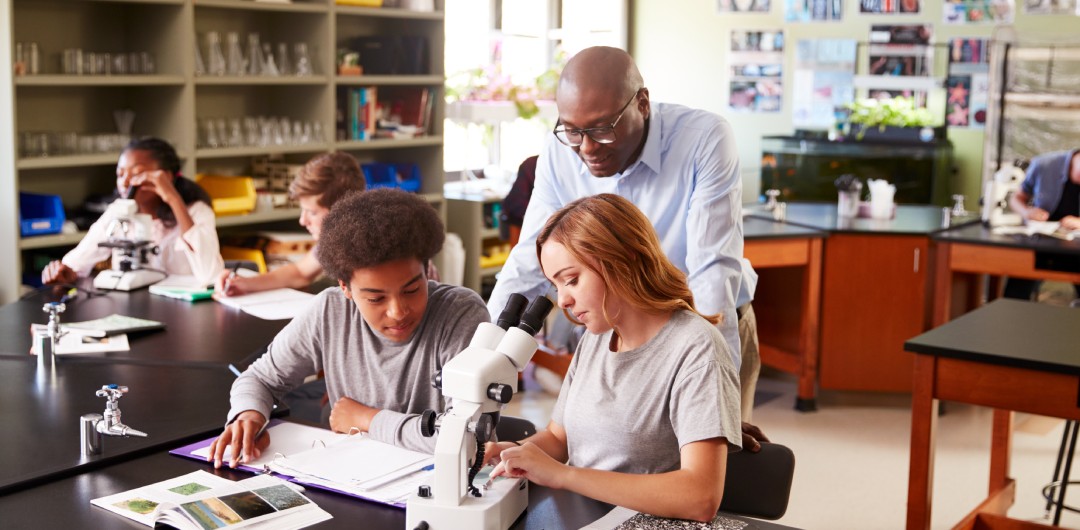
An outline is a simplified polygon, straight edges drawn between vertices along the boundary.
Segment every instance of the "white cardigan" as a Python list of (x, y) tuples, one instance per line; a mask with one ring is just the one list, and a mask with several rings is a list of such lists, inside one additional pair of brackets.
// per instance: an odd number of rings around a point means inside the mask
[[(152, 240), (160, 249), (159, 254), (150, 256), (148, 267), (162, 270), (171, 275), (193, 275), (202, 283), (211, 284), (224, 268), (217, 236), (215, 213), (205, 202), (197, 201), (187, 207), (194, 224), (189, 230), (181, 234), (178, 225), (167, 229), (159, 218), (152, 221)], [(97, 246), (99, 242), (105, 242), (109, 225), (116, 214), (111, 206), (90, 228), (87, 234), (76, 247), (63, 257), (62, 262), (82, 277), (88, 276), (95, 264), (111, 257), (111, 249)]]

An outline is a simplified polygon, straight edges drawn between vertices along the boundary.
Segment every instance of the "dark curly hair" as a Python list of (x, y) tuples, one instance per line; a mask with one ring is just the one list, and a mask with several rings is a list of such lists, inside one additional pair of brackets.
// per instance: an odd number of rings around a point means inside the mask
[(324, 221), (317, 250), (317, 259), (329, 276), (346, 284), (350, 282), (354, 271), (402, 259), (414, 258), (425, 264), (441, 250), (445, 237), (444, 225), (436, 210), (422, 197), (396, 189), (384, 188), (349, 194), (334, 204)]
[[(149, 154), (158, 164), (159, 168), (172, 174), (174, 186), (186, 205), (201, 201), (212, 207), (211, 198), (207, 192), (192, 180), (185, 178), (181, 175), (181, 161), (174, 147), (164, 140), (154, 137), (143, 137), (131, 140), (125, 147), (123, 151), (143, 151)], [(156, 217), (168, 228), (176, 226), (177, 222), (174, 212), (168, 204), (162, 202), (155, 213)], [(117, 192), (115, 197), (120, 197)]]
[(355, 191), (364, 191), (366, 183), (356, 158), (346, 152), (333, 152), (319, 155), (306, 162), (297, 178), (289, 185), (289, 193), (292, 198), (297, 199), (307, 196), (319, 196), (318, 205), (329, 208), (338, 200), (348, 193)]

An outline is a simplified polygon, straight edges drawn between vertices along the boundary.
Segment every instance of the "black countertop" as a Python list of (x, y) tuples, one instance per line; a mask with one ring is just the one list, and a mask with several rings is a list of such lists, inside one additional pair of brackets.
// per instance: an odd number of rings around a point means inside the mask
[[(114, 313), (163, 322), (166, 330), (129, 334), (130, 351), (63, 356), (65, 359), (99, 362), (129, 362), (141, 364), (183, 365), (203, 364), (225, 367), (229, 364), (241, 364), (253, 354), (263, 350), (289, 320), (263, 320), (231, 307), (210, 300), (191, 302), (150, 294), (147, 288), (130, 292), (108, 291), (104, 295), (91, 297), (81, 291), (75, 299), (66, 303), (66, 310), (61, 316), (61, 322), (79, 322), (104, 317)], [(0, 335), (6, 340), (0, 341), (0, 357), (22, 357), (28, 355), (32, 340), (30, 329), (32, 323), (47, 324), (48, 318), (41, 308), (45, 302), (57, 300), (59, 295), (50, 290), (44, 290), (18, 301), (0, 307)]]
[[(10, 489), (84, 471), (150, 451), (171, 448), (182, 444), (176, 442), (195, 436), (205, 437), (222, 430), (229, 407), (229, 391), (235, 376), (225, 367), (165, 367), (120, 363), (80, 363), (58, 358), (55, 371), (39, 369), (34, 358), (27, 356), (20, 359), (0, 359), (0, 470), (0, 493)], [(124, 424), (148, 434), (146, 438), (104, 437), (103, 455), (84, 458), (80, 452), (80, 417), (85, 414), (103, 414), (106, 400), (94, 395), (104, 385), (113, 383), (129, 387), (129, 392), (118, 401)]]
[(1080, 240), (1069, 241), (1047, 235), (1036, 235), (1030, 236), (1017, 234), (1005, 235), (993, 234), (992, 230), (979, 223), (973, 223), (932, 234), (935, 241), (955, 243), (971, 243), (1014, 248), (1027, 248), (1043, 252), (1080, 255)]
[[(836, 202), (816, 203), (786, 203), (786, 224), (822, 230), (833, 233), (849, 233), (895, 235), (927, 235), (942, 231), (942, 207), (931, 205), (897, 205), (896, 218), (887, 220), (863, 218), (842, 218), (837, 215), (837, 206)], [(747, 218), (773, 219), (771, 211), (764, 210), (761, 205), (743, 207), (749, 213)]]
[(1077, 346), (1080, 342), (1080, 309), (1008, 299), (999, 299), (905, 342), (905, 351), (1014, 367), (1080, 375), (1080, 358), (1077, 354)]
[(765, 219), (748, 216), (743, 219), (744, 240), (756, 240), (802, 238), (821, 238), (828, 235), (823, 231), (787, 223), (776, 222), (771, 219)]

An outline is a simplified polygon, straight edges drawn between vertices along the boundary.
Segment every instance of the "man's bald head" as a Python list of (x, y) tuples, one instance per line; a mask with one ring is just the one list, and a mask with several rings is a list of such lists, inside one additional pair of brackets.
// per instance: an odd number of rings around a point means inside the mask
[(625, 99), (644, 86), (641, 74), (631, 56), (621, 49), (603, 46), (598, 46), (579, 51), (565, 66), (560, 78), (556, 98), (558, 100), (570, 97)]

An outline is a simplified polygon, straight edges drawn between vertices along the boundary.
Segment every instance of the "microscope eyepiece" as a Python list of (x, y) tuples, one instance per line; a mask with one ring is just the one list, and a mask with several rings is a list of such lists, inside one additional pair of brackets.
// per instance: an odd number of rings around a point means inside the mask
[(519, 293), (512, 293), (509, 298), (502, 312), (497, 319), (497, 325), (504, 330), (517, 325), (521, 319), (524, 310), (528, 302), (527, 298), (523, 295)]
[(531, 335), (535, 335), (541, 328), (546, 317), (553, 307), (552, 301), (545, 296), (541, 295), (535, 298), (529, 305), (524, 314), (518, 327)]

